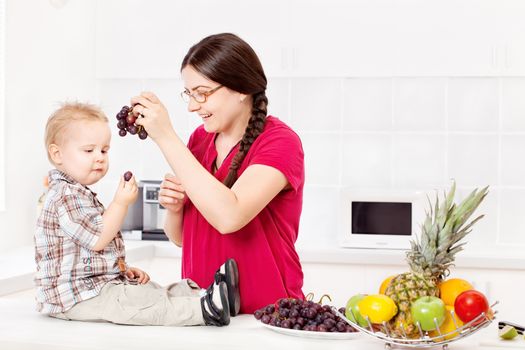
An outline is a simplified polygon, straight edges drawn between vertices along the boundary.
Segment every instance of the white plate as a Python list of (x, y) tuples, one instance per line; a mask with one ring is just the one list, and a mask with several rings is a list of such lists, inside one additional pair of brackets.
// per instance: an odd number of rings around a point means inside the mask
[(275, 332), (293, 336), (310, 338), (327, 339), (340, 340), (355, 339), (361, 336), (360, 332), (324, 332), (310, 331), (290, 329), (273, 326), (260, 322), (263, 326)]

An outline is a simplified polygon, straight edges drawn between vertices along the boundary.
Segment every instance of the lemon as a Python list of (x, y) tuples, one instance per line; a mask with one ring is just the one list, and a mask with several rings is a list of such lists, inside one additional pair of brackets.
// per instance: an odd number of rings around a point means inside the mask
[[(454, 319), (453, 321), (451, 311), (455, 311), (453, 307), (454, 306), (446, 305), (445, 319), (443, 323), (439, 328), (439, 330), (444, 337), (440, 337), (439, 336), (439, 331), (435, 330), (429, 333), (429, 337), (439, 337), (435, 340), (438, 341), (449, 340), (458, 336), (460, 334), (455, 330), (462, 327), (464, 323), (459, 319), (454, 312)], [(455, 319), (456, 323), (453, 323)], [(457, 328), (456, 327), (457, 324)]]
[(499, 336), (503, 339), (507, 340), (511, 340), (518, 336), (518, 332), (517, 331), (513, 326), (507, 325), (506, 324), (499, 332)]
[(371, 323), (378, 323), (387, 322), (391, 319), (397, 314), (398, 310), (397, 306), (393, 300), (389, 297), (385, 295), (379, 294), (369, 295), (364, 297), (358, 304), (359, 309), (362, 316), (366, 318), (367, 317), (369, 318)]

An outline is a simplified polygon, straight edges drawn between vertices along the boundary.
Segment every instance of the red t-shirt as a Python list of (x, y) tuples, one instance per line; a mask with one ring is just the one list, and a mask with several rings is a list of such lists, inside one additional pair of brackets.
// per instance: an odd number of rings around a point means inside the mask
[[(257, 309), (284, 297), (304, 298), (302, 291), (303, 275), (299, 258), (294, 246), (298, 233), (302, 203), (304, 180), (304, 155), (300, 139), (286, 124), (274, 117), (268, 115), (264, 130), (253, 143), (238, 171), (239, 177), (249, 165), (260, 164), (273, 167), (285, 175), (292, 189), (282, 191), (253, 219), (245, 226), (236, 232), (223, 235), (208, 223), (190, 200), (186, 202), (184, 209), (182, 257), (182, 276), (193, 280), (200, 286), (205, 288), (212, 283), (215, 271), (229, 258), (234, 258), (238, 265), (241, 302), (240, 313), (252, 313)], [(207, 133), (201, 125), (191, 136), (188, 145), (192, 153), (210, 173), (217, 154), (214, 142), (216, 133)], [(228, 172), (229, 166), (238, 149), (238, 144), (225, 159), (214, 176), (222, 183)]]

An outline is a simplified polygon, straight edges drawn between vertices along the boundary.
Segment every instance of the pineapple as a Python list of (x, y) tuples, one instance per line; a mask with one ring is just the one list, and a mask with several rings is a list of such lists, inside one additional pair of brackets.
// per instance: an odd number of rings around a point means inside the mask
[(455, 254), (462, 250), (465, 243), (460, 241), (470, 232), (472, 226), (484, 216), (478, 216), (465, 226), (464, 225), (488, 193), (488, 186), (480, 190), (476, 189), (458, 205), (454, 204), (454, 199), (456, 186), (455, 181), (448, 193), (444, 195), (444, 203), (439, 201), (438, 195), (433, 209), (429, 199), (430, 210), (426, 212), (426, 217), (422, 225), (420, 238), (411, 242), (411, 249), (405, 253), (411, 271), (395, 276), (387, 288), (385, 294), (393, 299), (399, 310), (398, 314), (390, 321), (389, 326), (393, 336), (414, 338), (419, 336), (419, 332), (412, 320), (410, 309), (413, 302), (423, 296), (434, 296), (439, 297), (439, 291), (438, 284), (448, 276), (449, 268), (453, 265)]

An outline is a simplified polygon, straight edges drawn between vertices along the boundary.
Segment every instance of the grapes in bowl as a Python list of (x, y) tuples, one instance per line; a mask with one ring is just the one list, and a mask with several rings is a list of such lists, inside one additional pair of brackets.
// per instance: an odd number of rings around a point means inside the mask
[[(331, 306), (318, 303), (309, 300), (305, 300), (289, 298), (283, 298), (278, 300), (275, 304), (268, 305), (259, 309), (254, 312), (254, 317), (258, 320), (267, 325), (284, 328), (298, 330), (318, 332), (356, 332), (356, 330), (344, 320), (338, 316)], [(338, 310), (341, 314), (345, 314), (345, 308), (343, 307)]]

